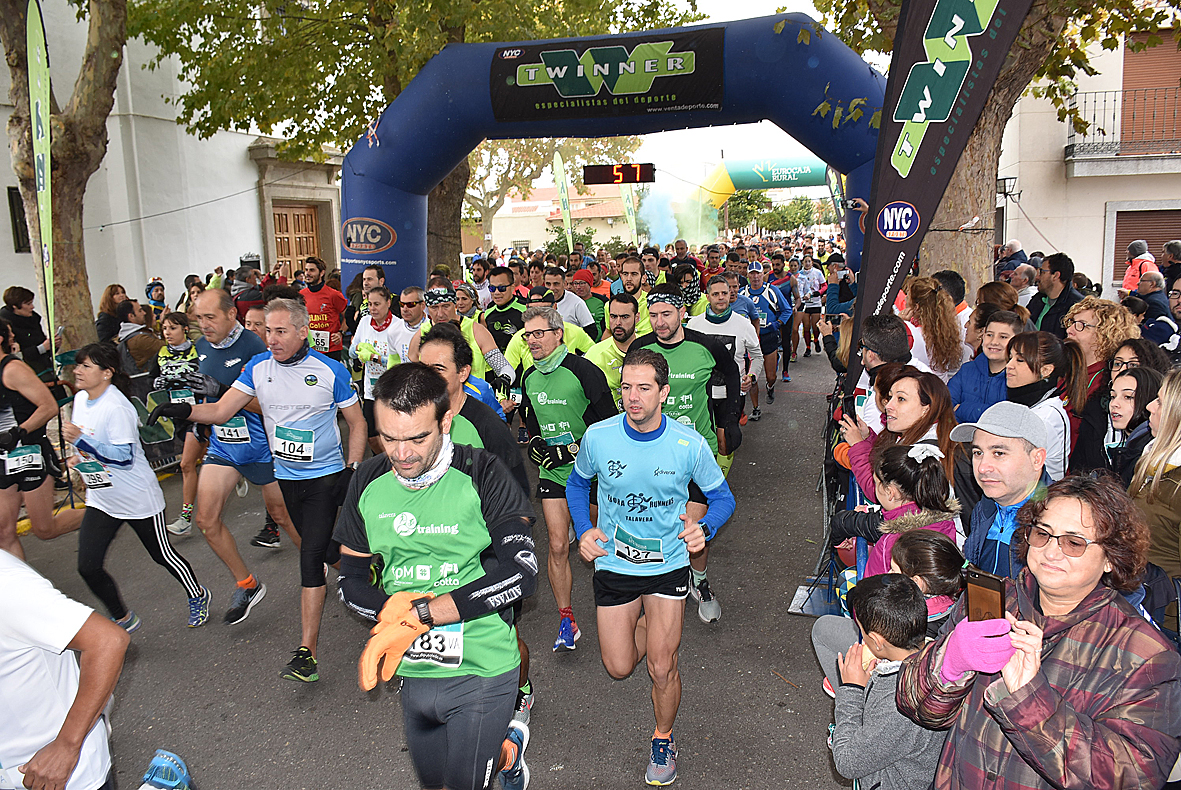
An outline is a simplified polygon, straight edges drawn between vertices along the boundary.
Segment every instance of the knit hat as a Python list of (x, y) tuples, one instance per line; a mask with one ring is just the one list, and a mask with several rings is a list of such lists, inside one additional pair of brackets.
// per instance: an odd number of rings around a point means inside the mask
[(149, 281), (145, 287), (145, 296), (150, 300), (153, 289), (158, 286), (163, 288), (163, 282), (161, 278), (154, 278)]
[(1144, 240), (1133, 240), (1128, 246), (1127, 250), (1129, 259), (1134, 259), (1143, 255), (1148, 251), (1148, 243)]
[(593, 276), (587, 269), (580, 269), (574, 273), (572, 280), (580, 280), (585, 282), (588, 284), (593, 284)]

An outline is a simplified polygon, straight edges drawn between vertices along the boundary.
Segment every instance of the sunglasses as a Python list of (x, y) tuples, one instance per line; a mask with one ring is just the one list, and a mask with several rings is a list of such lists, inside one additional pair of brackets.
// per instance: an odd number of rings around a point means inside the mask
[(1076, 558), (1083, 556), (1089, 545), (1098, 542), (1078, 535), (1054, 535), (1040, 526), (1035, 524), (1026, 529), (1026, 538), (1029, 545), (1035, 548), (1042, 548), (1046, 546), (1051, 538), (1056, 539), (1062, 552), (1067, 556)]
[(488, 290), (493, 293), (508, 291), (513, 286), (509, 285), (500, 285), (500, 286), (489, 284), (488, 286)]
[(417, 305), (423, 303), (423, 300), (421, 300), (408, 302), (404, 301), (400, 301), (400, 306), (404, 309), (408, 309), (412, 308)]

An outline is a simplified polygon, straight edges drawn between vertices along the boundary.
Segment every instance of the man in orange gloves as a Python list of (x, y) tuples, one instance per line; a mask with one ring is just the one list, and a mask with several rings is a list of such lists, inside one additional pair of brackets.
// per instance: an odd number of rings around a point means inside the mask
[[(364, 462), (355, 473), (335, 527), (335, 537), (341, 544), (340, 599), (353, 611), (378, 623), (360, 661), (360, 685), (367, 691), (383, 680), (399, 675), (407, 745), (422, 788), (475, 789), (490, 787), (496, 770), (508, 790), (524, 790), (530, 777), (523, 756), (529, 737), (528, 725), (512, 719), (518, 691), (520, 657), (511, 606), (535, 591), (537, 566), (532, 536), (533, 510), (522, 489), (502, 462), (490, 452), (451, 442), (451, 402), (445, 379), (434, 369), (419, 363), (404, 363), (384, 373), (374, 387), (375, 423), (385, 452)], [(375, 554), (380, 556), (381, 570), (375, 585), (370, 575)], [(480, 558), (495, 557), (485, 568)]]

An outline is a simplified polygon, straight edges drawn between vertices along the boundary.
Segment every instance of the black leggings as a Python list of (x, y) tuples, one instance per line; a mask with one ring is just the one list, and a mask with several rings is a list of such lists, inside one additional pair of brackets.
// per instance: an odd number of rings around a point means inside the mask
[(326, 476), (303, 480), (277, 480), (294, 527), (301, 538), (300, 561), (301, 587), (312, 588), (325, 586), (324, 563), (333, 564), (340, 559), (340, 544), (332, 540), (332, 534), (336, 519), (338, 506), (332, 494), (335, 483), (341, 473), (337, 472)]
[(94, 507), (87, 507), (79, 529), (78, 558), (78, 571), (93, 593), (103, 602), (112, 618), (118, 620), (126, 616), (127, 611), (114, 580), (104, 569), (105, 558), (111, 542), (124, 522), (130, 525), (153, 560), (167, 570), (185, 589), (189, 598), (202, 596), (202, 589), (191, 566), (170, 544), (166, 533), (164, 510), (151, 518), (125, 519), (114, 517)]

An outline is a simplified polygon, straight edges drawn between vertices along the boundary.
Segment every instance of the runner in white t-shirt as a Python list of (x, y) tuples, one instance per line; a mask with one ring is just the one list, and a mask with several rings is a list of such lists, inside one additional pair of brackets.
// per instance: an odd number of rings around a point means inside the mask
[[(101, 715), (118, 680), (129, 636), (86, 606), (66, 597), (28, 565), (5, 551), (0, 551), (0, 767), (0, 787), (53, 787), (68, 790), (105, 790), (112, 787), (108, 721)], [(82, 670), (73, 651), (82, 655)]]
[(359, 321), (348, 351), (350, 357), (362, 362), (362, 410), (366, 420), (369, 446), (374, 455), (384, 452), (375, 424), (373, 406), (373, 388), (377, 380), (386, 370), (402, 361), (396, 322), (401, 323), (391, 310), (391, 293), (383, 286), (376, 286), (366, 293), (368, 312)]
[(140, 626), (139, 616), (125, 606), (115, 582), (103, 567), (107, 550), (124, 521), (131, 526), (154, 561), (165, 568), (184, 587), (189, 601), (188, 627), (202, 626), (208, 619), (209, 591), (200, 585), (190, 564), (170, 545), (164, 523), (164, 495), (140, 445), (138, 413), (117, 385), (126, 382), (117, 350), (109, 344), (94, 343), (77, 352), (74, 375), (76, 389), (71, 420), (62, 424), (61, 435), (79, 451), (66, 462), (80, 473), (87, 488), (86, 510), (79, 529), (78, 570), (85, 582), (106, 607), (114, 620), (130, 633)]

